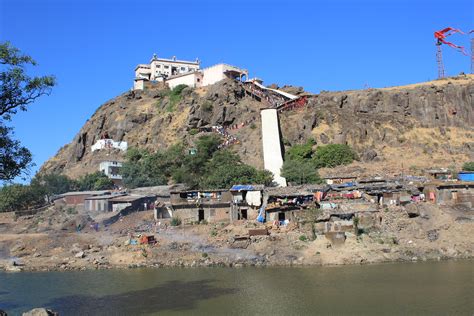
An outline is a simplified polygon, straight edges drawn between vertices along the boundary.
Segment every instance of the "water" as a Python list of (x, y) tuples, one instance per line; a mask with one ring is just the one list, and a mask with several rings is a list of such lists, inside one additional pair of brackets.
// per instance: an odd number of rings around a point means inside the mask
[(474, 261), (450, 261), (444, 262), (407, 263), (358, 266), (284, 268), (181, 268), (89, 271), (74, 272), (0, 273), (0, 308), (8, 311), (10, 315), (16, 315), (33, 307), (46, 306), (65, 315), (174, 315), (182, 314), (203, 315), (308, 315), (320, 314), (399, 315), (472, 315), (474, 311)]

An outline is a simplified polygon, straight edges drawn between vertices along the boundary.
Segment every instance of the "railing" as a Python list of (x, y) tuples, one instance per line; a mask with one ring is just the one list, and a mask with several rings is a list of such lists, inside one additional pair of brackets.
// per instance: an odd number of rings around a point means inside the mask
[(278, 112), (288, 111), (304, 107), (307, 103), (307, 96), (302, 96), (297, 99), (288, 101), (278, 107)]
[(44, 206), (37, 208), (29, 210), (25, 210), (15, 211), (15, 216), (23, 216), (34, 215), (47, 209), (51, 206), (53, 205), (51, 203)]
[(249, 93), (254, 95), (261, 99), (263, 101), (270, 105), (272, 107), (278, 107), (283, 104), (289, 100), (289, 98), (285, 98), (284, 96), (271, 91), (272, 90), (265, 90), (250, 82), (248, 82), (243, 84), (244, 89)]

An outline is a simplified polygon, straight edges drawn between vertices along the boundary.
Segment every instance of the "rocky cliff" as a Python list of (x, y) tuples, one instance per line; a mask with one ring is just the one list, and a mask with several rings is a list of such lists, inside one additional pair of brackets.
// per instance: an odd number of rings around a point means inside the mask
[[(280, 121), (284, 144), (288, 146), (304, 142), (311, 137), (319, 144), (338, 143), (349, 143), (359, 154), (361, 160), (353, 165), (369, 172), (392, 172), (437, 166), (458, 166), (468, 159), (474, 159), (474, 75), (467, 75), (436, 81), (400, 87), (354, 91), (326, 92), (310, 96), (308, 103), (304, 108), (280, 113)], [(117, 141), (127, 141), (130, 147), (139, 147), (154, 150), (182, 141), (192, 147), (193, 141), (202, 134), (209, 132), (205, 127), (216, 126), (234, 126), (229, 131), (234, 141), (239, 140), (230, 147), (241, 155), (244, 161), (259, 168), (263, 168), (259, 110), (267, 106), (248, 95), (240, 83), (228, 79), (211, 86), (197, 89), (185, 88), (179, 98), (172, 97), (165, 86), (151, 87), (143, 91), (127, 92), (103, 104), (84, 125), (71, 143), (61, 148), (57, 154), (42, 166), (41, 172), (61, 172), (73, 177), (97, 170), (100, 162), (104, 160), (123, 160), (124, 153), (117, 150), (91, 151), (91, 146), (105, 134)], [(285, 86), (286, 90), (301, 93), (301, 89)]]

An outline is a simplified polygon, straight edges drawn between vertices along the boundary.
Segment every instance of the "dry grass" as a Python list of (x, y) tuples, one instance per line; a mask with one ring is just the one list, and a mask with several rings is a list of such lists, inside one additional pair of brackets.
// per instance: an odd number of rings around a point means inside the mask
[(338, 134), (341, 129), (339, 123), (335, 123), (330, 126), (325, 121), (321, 121), (311, 132), (311, 133), (315, 138), (319, 135), (324, 133), (325, 134), (330, 138), (334, 138), (336, 134)]
[(468, 84), (474, 80), (474, 75), (472, 74), (466, 74), (468, 75), (447, 78), (424, 82), (412, 84), (401, 86), (382, 88), (379, 90), (386, 90), (390, 91), (397, 90), (403, 90), (416, 88), (422, 86), (441, 86), (445, 85), (450, 82), (452, 83), (456, 83), (456, 85)]

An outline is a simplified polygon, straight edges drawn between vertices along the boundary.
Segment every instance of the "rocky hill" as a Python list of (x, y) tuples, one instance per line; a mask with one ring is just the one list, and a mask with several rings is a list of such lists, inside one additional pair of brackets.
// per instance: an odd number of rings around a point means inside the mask
[[(311, 137), (319, 144), (338, 143), (347, 143), (354, 147), (361, 159), (348, 167), (366, 173), (380, 173), (415, 172), (423, 168), (439, 166), (459, 166), (465, 161), (474, 159), (474, 75), (465, 75), (457, 77), (401, 87), (334, 92), (323, 92), (309, 97), (308, 104), (304, 108), (280, 113), (281, 130), (285, 146), (302, 143)], [(117, 141), (127, 141), (130, 147), (146, 148), (152, 151), (182, 141), (192, 148), (194, 140), (202, 134), (211, 132), (206, 127), (216, 126), (235, 126), (228, 132), (239, 141), (230, 147), (241, 155), (245, 162), (259, 168), (263, 167), (259, 109), (267, 107), (264, 103), (257, 101), (247, 94), (239, 82), (224, 80), (212, 86), (197, 89), (185, 88), (178, 97), (172, 96), (166, 87), (158, 86), (141, 91), (127, 92), (103, 104), (84, 125), (71, 143), (61, 148), (57, 154), (42, 166), (41, 172), (60, 172), (73, 177), (98, 170), (99, 162), (106, 160), (124, 160), (123, 152), (111, 149), (92, 152), (90, 147), (105, 134)], [(301, 89), (286, 87), (281, 89), (301, 94)]]

